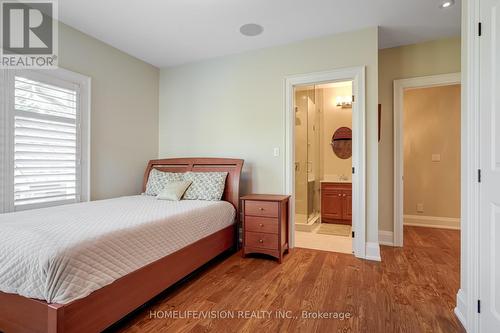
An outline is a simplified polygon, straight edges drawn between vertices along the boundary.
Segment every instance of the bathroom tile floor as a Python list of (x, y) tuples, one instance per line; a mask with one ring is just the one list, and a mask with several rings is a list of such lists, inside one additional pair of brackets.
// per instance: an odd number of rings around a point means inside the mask
[(318, 227), (314, 228), (310, 231), (295, 231), (295, 247), (319, 250), (334, 252), (345, 253), (352, 254), (352, 237), (346, 237), (333, 235), (319, 234), (317, 232), (319, 229), (319, 222)]

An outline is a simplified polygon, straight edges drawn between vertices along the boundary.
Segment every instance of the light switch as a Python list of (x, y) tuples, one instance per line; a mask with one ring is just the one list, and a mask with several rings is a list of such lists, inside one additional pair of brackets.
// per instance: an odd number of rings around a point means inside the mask
[(432, 154), (432, 160), (433, 162), (437, 162), (441, 161), (441, 155), (439, 154)]
[(280, 151), (278, 147), (275, 147), (273, 153), (274, 156), (277, 157), (280, 155)]

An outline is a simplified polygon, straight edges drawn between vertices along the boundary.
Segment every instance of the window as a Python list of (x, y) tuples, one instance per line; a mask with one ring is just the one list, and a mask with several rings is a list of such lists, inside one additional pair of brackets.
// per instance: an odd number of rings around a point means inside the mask
[(2, 199), (4, 212), (28, 209), (89, 200), (88, 170), (89, 160), (89, 100), (88, 102), (90, 79), (63, 69), (40, 71), (3, 71), (2, 95), (6, 97), (4, 105), (5, 116), (0, 119), (5, 130), (2, 142), (3, 154), (1, 183), (3, 191)]

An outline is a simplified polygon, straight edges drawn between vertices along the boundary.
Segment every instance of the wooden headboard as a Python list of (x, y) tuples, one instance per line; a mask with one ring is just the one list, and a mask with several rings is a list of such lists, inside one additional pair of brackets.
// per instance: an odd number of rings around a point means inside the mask
[(244, 161), (240, 159), (216, 158), (173, 158), (169, 159), (159, 159), (149, 161), (148, 165), (145, 172), (143, 182), (143, 192), (145, 192), (148, 179), (150, 172), (153, 168), (167, 172), (177, 172), (181, 173), (189, 171), (198, 172), (228, 172), (223, 196), (222, 200), (230, 202), (236, 209), (238, 215), (239, 211), (239, 188), (241, 171)]

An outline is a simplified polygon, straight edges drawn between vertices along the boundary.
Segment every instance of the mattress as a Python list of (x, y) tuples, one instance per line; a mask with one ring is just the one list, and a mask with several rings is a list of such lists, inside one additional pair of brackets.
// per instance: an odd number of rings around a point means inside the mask
[(158, 200), (154, 197), (142, 195), (67, 205), (0, 215), (0, 291), (42, 300), (47, 302), (64, 304), (83, 297), (127, 274), (233, 224), (236, 210), (230, 203), (222, 201), (196, 201), (192, 200), (172, 201)]

